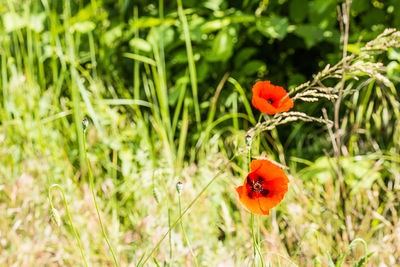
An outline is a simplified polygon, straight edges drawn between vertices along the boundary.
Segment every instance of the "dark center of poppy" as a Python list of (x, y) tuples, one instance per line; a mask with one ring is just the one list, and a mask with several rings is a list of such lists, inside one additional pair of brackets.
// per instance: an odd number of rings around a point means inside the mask
[(258, 191), (262, 189), (262, 186), (260, 182), (259, 181), (255, 181), (257, 182), (254, 182), (252, 186), (254, 188), (252, 189)]
[(271, 98), (268, 98), (267, 101), (270, 105), (271, 104), (274, 102)]
[(247, 179), (247, 184), (250, 185), (250, 192), (249, 190), (248, 195), (251, 199), (252, 198), (254, 197), (254, 193), (257, 192), (261, 193), (262, 196), (266, 196), (268, 195), (270, 191), (264, 188), (263, 187), (262, 182), (265, 180), (261, 177), (258, 177), (258, 179), (252, 182), (248, 176)]

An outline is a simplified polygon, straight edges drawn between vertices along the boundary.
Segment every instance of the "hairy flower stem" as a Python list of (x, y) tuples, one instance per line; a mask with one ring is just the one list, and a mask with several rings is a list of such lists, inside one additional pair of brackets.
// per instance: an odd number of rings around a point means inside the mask
[[(191, 244), (186, 234), (186, 232), (183, 225), (183, 220), (180, 220), (180, 224), (182, 232), (188, 247), (191, 254), (192, 255), (195, 266), (197, 267), (199, 266), (197, 260), (197, 258), (192, 249)], [(179, 216), (182, 216), (181, 200), (181, 196), (182, 195), (178, 194), (178, 200), (179, 212)]]
[(99, 221), (102, 231), (103, 236), (105, 240), (112, 255), (115, 265), (115, 266), (119, 267), (119, 265), (115, 254), (106, 234), (99, 210), (94, 189), (94, 180), (89, 161), (87, 156), (86, 145), (86, 140), (85, 136), (86, 134), (84, 129), (83, 138), (84, 154), (88, 169), (89, 178), (91, 190), (95, 206)]
[[(250, 220), (251, 227), (251, 231), (253, 243), (253, 266), (256, 266), (257, 253), (259, 257), (261, 262), (261, 265), (264, 266), (263, 258), (259, 247), (255, 232), (254, 219), (254, 215), (255, 214), (251, 213), (251, 222)], [(251, 147), (249, 147), (248, 152), (248, 163), (249, 173), (251, 168)]]
[[(169, 229), (171, 226), (171, 210), (168, 193), (168, 190), (164, 180), (162, 180), (163, 184), (163, 187), (165, 192), (166, 198), (165, 197), (167, 209), (168, 225)], [(169, 262), (168, 266), (171, 266), (173, 257), (172, 240), (172, 236), (171, 231), (168, 235), (169, 243)]]
[(50, 186), (48, 190), (48, 196), (51, 208), (51, 209), (55, 209), (54, 208), (51, 195), (51, 190), (54, 188), (56, 188), (61, 192), (64, 202), (68, 218), (72, 229), (76, 240), (78, 244), (80, 251), (86, 267), (88, 266), (86, 259), (79, 237), (78, 233), (77, 233), (72, 220), (69, 210), (65, 195), (63, 190), (61, 186), (57, 184), (54, 184)]

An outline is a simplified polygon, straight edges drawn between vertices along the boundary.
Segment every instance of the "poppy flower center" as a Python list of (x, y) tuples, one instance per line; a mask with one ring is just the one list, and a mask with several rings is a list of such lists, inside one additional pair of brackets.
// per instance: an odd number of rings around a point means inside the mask
[(262, 184), (262, 182), (265, 180), (261, 177), (258, 177), (258, 179), (254, 181), (251, 181), (249, 177), (247, 179), (247, 184), (250, 185), (250, 191), (248, 192), (248, 196), (252, 199), (254, 195), (253, 194), (254, 192), (258, 192), (264, 197), (268, 195), (270, 191), (264, 188)]
[(257, 181), (254, 183), (253, 184), (253, 189), (257, 191), (261, 190), (262, 189), (262, 185)]
[(271, 98), (268, 98), (267, 101), (270, 105), (271, 104), (274, 102)]

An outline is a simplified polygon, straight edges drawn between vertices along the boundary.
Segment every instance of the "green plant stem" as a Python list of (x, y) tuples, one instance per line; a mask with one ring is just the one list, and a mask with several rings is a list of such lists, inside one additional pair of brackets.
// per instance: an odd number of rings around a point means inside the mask
[(119, 267), (119, 265), (115, 254), (106, 234), (102, 221), (100, 213), (98, 206), (94, 189), (94, 180), (89, 161), (87, 157), (85, 131), (83, 135), (83, 140), (84, 156), (87, 164), (89, 177), (90, 185), (93, 198), (100, 225), (101, 227), (104, 239), (105, 239), (113, 258), (114, 262), (117, 267)]
[(201, 129), (201, 121), (199, 104), (198, 99), (198, 88), (197, 83), (196, 66), (194, 60), (191, 42), (189, 28), (187, 20), (183, 10), (182, 0), (177, 0), (178, 12), (179, 17), (182, 23), (185, 41), (188, 60), (189, 71), (192, 89), (194, 105), (195, 113), (195, 117), (198, 129)]
[[(188, 246), (190, 252), (193, 258), (194, 263), (196, 267), (200, 266), (198, 265), (197, 258), (192, 249), (191, 244), (188, 238), (184, 229), (183, 222), (184, 221), (180, 220), (180, 224), (182, 232)], [(181, 203), (181, 196), (182, 195), (178, 194), (178, 198), (179, 212), (179, 216), (183, 215), (182, 214)]]
[[(251, 213), (251, 217), (250, 222), (251, 226), (251, 230), (253, 245), (253, 266), (256, 266), (256, 254), (258, 254), (260, 258), (261, 264), (263, 267), (264, 265), (263, 258), (260, 250), (258, 244), (257, 238), (255, 232), (254, 219), (254, 215), (255, 214)], [(251, 170), (251, 145), (248, 149), (248, 165), (249, 173)], [(258, 151), (259, 149), (259, 135), (258, 137)], [(259, 120), (260, 121), (261, 119), (261, 115)]]
[(51, 191), (53, 188), (57, 188), (61, 192), (64, 202), (68, 218), (76, 240), (78, 244), (81, 254), (82, 257), (86, 266), (88, 266), (86, 259), (79, 237), (78, 233), (77, 233), (72, 220), (69, 210), (65, 195), (63, 190), (61, 186), (57, 184), (54, 184), (50, 186), (48, 192), (48, 196), (51, 208), (54, 209), (54, 208), (51, 195)]
[[(163, 187), (165, 192), (166, 198), (167, 213), (168, 219), (168, 226), (170, 229), (171, 225), (171, 209), (168, 194), (168, 190), (164, 179), (162, 179)], [(171, 231), (168, 235), (169, 245), (169, 264), (167, 265), (171, 266), (172, 261), (173, 257), (172, 240), (172, 236)]]
[[(223, 168), (222, 170), (218, 171), (216, 175), (208, 182), (198, 194), (190, 203), (181, 214), (178, 218), (171, 226), (168, 230), (157, 243), (154, 247), (150, 252), (149, 254), (140, 265), (140, 266), (144, 266), (145, 264), (154, 253), (159, 247), (160, 246), (162, 242), (175, 226), (179, 223), (182, 218), (197, 201), (200, 197), (216, 179), (224, 170)], [(236, 157), (234, 156), (228, 161), (230, 162)]]

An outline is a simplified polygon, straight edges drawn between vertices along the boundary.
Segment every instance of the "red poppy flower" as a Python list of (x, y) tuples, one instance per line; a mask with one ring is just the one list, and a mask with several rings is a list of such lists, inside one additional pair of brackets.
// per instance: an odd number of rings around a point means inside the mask
[(269, 210), (279, 204), (288, 190), (288, 186), (289, 180), (283, 170), (275, 164), (267, 160), (253, 160), (251, 163), (250, 172), (244, 181), (243, 185), (236, 188), (240, 200), (245, 207), (252, 213), (262, 215), (269, 215)]
[(252, 89), (253, 93), (252, 102), (253, 106), (258, 109), (262, 112), (272, 115), (281, 112), (287, 111), (291, 109), (294, 104), (283, 87), (273, 85), (268, 81), (260, 81), (255, 84)]

